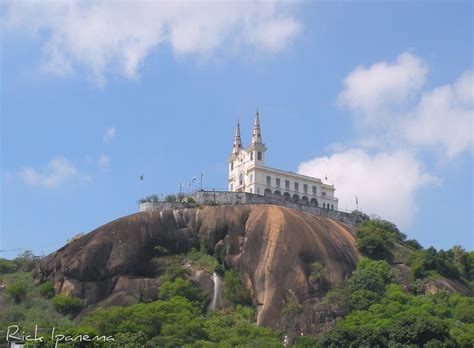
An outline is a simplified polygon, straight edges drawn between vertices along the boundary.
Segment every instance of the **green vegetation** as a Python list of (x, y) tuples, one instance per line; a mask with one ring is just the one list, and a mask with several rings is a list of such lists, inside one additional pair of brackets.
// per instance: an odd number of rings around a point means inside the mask
[(450, 278), (457, 279), (461, 277), (471, 282), (474, 281), (474, 252), (466, 252), (462, 247), (456, 246), (447, 251), (442, 250), (438, 251), (435, 248), (431, 247), (425, 250), (418, 250), (414, 252), (408, 257), (407, 262), (412, 271), (413, 279), (420, 279), (440, 275)]
[(282, 314), (285, 315), (297, 315), (303, 312), (303, 307), (299, 304), (297, 299), (295, 295), (290, 294), (290, 295), (282, 310)]
[(138, 202), (139, 203), (151, 202), (154, 203), (159, 202), (159, 198), (158, 195), (154, 194), (141, 198)]
[(160, 286), (159, 300), (148, 304), (139, 304), (127, 307), (117, 307), (100, 309), (93, 312), (84, 319), (81, 324), (105, 335), (113, 335), (116, 339), (116, 345), (121, 347), (130, 342), (130, 337), (151, 347), (180, 347), (185, 346), (214, 347), (256, 344), (263, 347), (280, 344), (279, 335), (271, 330), (259, 327), (253, 323), (255, 314), (252, 308), (237, 306), (233, 312), (225, 314), (212, 311), (206, 314), (206, 297), (202, 292), (188, 281), (177, 277), (174, 281), (167, 281)]
[[(328, 292), (324, 301), (338, 306), (346, 306), (351, 309), (346, 317), (338, 321), (336, 327), (318, 339), (316, 346), (327, 347), (396, 347), (406, 346), (415, 347), (474, 347), (474, 298), (439, 291), (435, 294), (426, 294), (423, 288), (423, 282), (426, 278), (433, 279), (443, 277), (471, 282), (474, 268), (474, 255), (458, 246), (446, 251), (429, 248), (425, 250), (416, 240), (406, 240), (406, 236), (397, 229), (395, 225), (383, 220), (373, 220), (364, 222), (358, 226), (356, 243), (359, 250), (365, 257), (360, 260), (345, 289), (335, 289)], [(397, 273), (387, 261), (392, 261), (394, 255), (405, 261), (410, 267), (413, 294), (407, 291), (400, 285)]]
[(16, 280), (9, 283), (7, 288), (6, 289), (6, 295), (16, 303), (20, 303), (24, 301), (26, 299), (27, 289), (27, 283), (23, 280)]
[(194, 248), (186, 254), (185, 259), (197, 268), (206, 270), (207, 272), (211, 274), (216, 271), (219, 267), (219, 261), (215, 258), (209, 255), (204, 251), (204, 247), (202, 246), (200, 251), (195, 250)]
[(173, 203), (177, 201), (177, 196), (173, 194), (172, 194), (165, 196), (164, 201), (164, 202), (169, 203)]
[(391, 250), (394, 246), (396, 242), (402, 242), (406, 240), (406, 235), (400, 232), (396, 226), (392, 223), (381, 219), (377, 219), (373, 220), (365, 221), (357, 227), (357, 238), (356, 245), (362, 254), (374, 260), (388, 260), (392, 258), (392, 254)]
[(48, 281), (44, 283), (39, 287), (39, 291), (41, 295), (47, 298), (51, 298), (54, 297), (55, 293), (54, 287), (52, 282)]
[[(4, 330), (10, 325), (15, 324), (20, 326), (23, 330), (31, 332), (37, 324), (39, 328), (50, 328), (55, 327), (68, 328), (73, 325), (70, 319), (56, 311), (51, 301), (40, 294), (40, 287), (34, 286), (30, 273), (18, 271), (13, 273), (0, 273), (0, 280), (5, 283), (5, 288), (4, 307), (0, 309), (1, 313), (0, 318), (0, 335), (5, 339)], [(17, 296), (10, 296), (9, 293), (17, 293), (17, 290), (10, 290), (11, 288), (18, 289), (18, 284), (21, 284), (21, 296), (14, 298)]]
[(247, 305), (251, 304), (250, 294), (248, 290), (242, 282), (239, 275), (236, 271), (231, 269), (231, 270), (225, 272), (224, 277), (224, 289), (223, 294), (224, 298), (234, 304)]
[(56, 295), (51, 299), (55, 309), (60, 313), (65, 315), (69, 315), (73, 317), (79, 313), (84, 307), (84, 301), (79, 298), (72, 296), (60, 295)]
[(369, 346), (380, 346), (384, 347), (402, 345), (430, 346), (430, 344), (441, 347), (471, 347), (474, 343), (474, 329), (472, 312), (474, 308), (474, 299), (457, 295), (450, 295), (443, 293), (432, 295), (424, 295), (416, 296), (405, 291), (398, 284), (389, 284), (386, 289), (385, 293), (364, 310), (354, 310), (343, 320), (339, 322), (335, 330), (324, 336), (321, 340), (322, 346), (346, 346), (350, 347)]

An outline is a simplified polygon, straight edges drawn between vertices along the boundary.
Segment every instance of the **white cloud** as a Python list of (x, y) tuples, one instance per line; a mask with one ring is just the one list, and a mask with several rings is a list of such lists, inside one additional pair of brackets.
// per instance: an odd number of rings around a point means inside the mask
[(446, 85), (424, 93), (418, 105), (415, 110), (411, 112), (409, 118), (402, 123), (402, 133), (408, 141), (415, 145), (426, 146), (441, 146), (447, 157), (451, 158), (463, 151), (467, 149), (472, 148), (474, 131), (473, 127), (474, 111), (474, 76), (473, 72), (465, 72), (453, 85)]
[(110, 164), (110, 159), (109, 157), (105, 155), (102, 155), (98, 158), (97, 163), (98, 167), (101, 169), (105, 169), (109, 168)]
[(58, 187), (68, 181), (75, 179), (79, 180), (80, 182), (87, 183), (91, 181), (90, 176), (81, 175), (78, 171), (69, 161), (62, 157), (58, 157), (49, 161), (46, 166), (39, 170), (29, 167), (23, 167), (19, 172), (20, 178), (26, 183), (32, 186), (38, 186), (48, 188), (53, 188)]
[(364, 126), (380, 126), (406, 103), (415, 97), (424, 85), (427, 71), (426, 64), (418, 57), (410, 53), (406, 52), (399, 55), (395, 63), (388, 63), (384, 61), (374, 64), (368, 68), (359, 66), (344, 79), (344, 87), (338, 98), (339, 104), (346, 107), (356, 115), (356, 119), (362, 121)]
[(106, 143), (110, 142), (115, 136), (116, 134), (116, 128), (112, 127), (106, 129), (104, 134), (103, 137), (103, 142)]
[(351, 210), (355, 209), (355, 196), (359, 197), (359, 208), (366, 213), (379, 215), (386, 219), (393, 221), (403, 227), (409, 226), (416, 211), (415, 198), (415, 193), (425, 185), (438, 183), (438, 179), (426, 173), (422, 166), (411, 153), (405, 151), (387, 152), (371, 155), (361, 149), (352, 149), (337, 153), (329, 157), (321, 157), (299, 164), (298, 173), (322, 178), (326, 173), (330, 182), (335, 185), (336, 195), (339, 199), (339, 209), (344, 210), (346, 206)]
[(379, 62), (367, 68), (358, 67), (345, 78), (343, 88), (338, 97), (339, 104), (346, 107), (354, 117), (355, 124), (361, 131), (362, 136), (358, 144), (368, 148), (394, 148), (401, 147), (413, 151), (421, 147), (433, 148), (441, 151), (441, 155), (446, 158), (451, 158), (466, 150), (472, 149), (473, 140), (474, 98), (473, 71), (466, 71), (454, 83), (427, 90), (423, 90), (428, 69), (422, 58), (406, 52), (399, 55), (395, 63)]
[(177, 55), (191, 54), (208, 55), (215, 53), (220, 49), (226, 52), (237, 51), (242, 48), (250, 47), (252, 51), (276, 52), (286, 47), (300, 30), (301, 25), (290, 13), (295, 4), (278, 1), (246, 1), (238, 2), (166, 1), (114, 2), (91, 0), (78, 2), (70, 0), (55, 2), (32, 2), (10, 1), (5, 5), (6, 13), (3, 28), (26, 31), (36, 34), (46, 40), (43, 46), (46, 67), (52, 72), (62, 74), (70, 73), (78, 66), (84, 66), (90, 71), (97, 82), (103, 84), (107, 73), (118, 72), (128, 78), (136, 78), (141, 64), (154, 48), (167, 43)]

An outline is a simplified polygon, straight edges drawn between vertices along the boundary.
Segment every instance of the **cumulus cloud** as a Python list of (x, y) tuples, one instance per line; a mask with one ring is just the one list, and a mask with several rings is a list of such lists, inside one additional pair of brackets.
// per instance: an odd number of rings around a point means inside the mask
[(399, 55), (394, 63), (378, 62), (367, 68), (358, 67), (344, 79), (343, 88), (337, 99), (338, 103), (349, 110), (363, 136), (359, 144), (366, 147), (396, 147), (401, 145), (415, 152), (417, 148), (423, 147), (441, 150), (441, 155), (446, 158), (452, 158), (465, 150), (472, 149), (473, 140), (474, 96), (474, 80), (472, 71), (466, 71), (453, 83), (430, 89), (423, 89), (429, 68), (422, 59), (407, 51)]
[(98, 158), (97, 163), (98, 167), (101, 169), (105, 169), (109, 168), (110, 164), (111, 161), (109, 157), (105, 155), (102, 155)]
[(81, 175), (78, 171), (69, 161), (62, 157), (58, 157), (49, 161), (46, 166), (39, 170), (31, 167), (23, 167), (19, 172), (20, 178), (26, 183), (32, 186), (37, 186), (47, 188), (56, 188), (68, 181), (75, 179), (81, 182), (87, 183), (91, 181), (91, 176)]
[(215, 53), (220, 49), (227, 52), (247, 48), (256, 51), (273, 53), (285, 48), (301, 29), (301, 25), (291, 13), (294, 4), (278, 1), (213, 2), (191, 1), (166, 1), (114, 2), (93, 0), (81, 1), (65, 0), (57, 2), (32, 2), (10, 1), (5, 4), (4, 28), (25, 31), (36, 34), (45, 40), (43, 45), (45, 65), (49, 71), (59, 74), (66, 74), (72, 71), (78, 66), (85, 66), (99, 83), (104, 83), (106, 74), (110, 72), (118, 72), (128, 78), (136, 78), (141, 64), (151, 51), (161, 45), (168, 44), (176, 55), (194, 54), (207, 56)]
[(416, 211), (416, 193), (423, 187), (440, 183), (439, 179), (426, 172), (418, 155), (419, 148), (439, 150), (442, 158), (452, 158), (466, 150), (472, 149), (473, 142), (474, 96), (474, 75), (472, 71), (466, 71), (453, 83), (429, 89), (424, 88), (428, 68), (422, 59), (411, 53), (406, 52), (399, 55), (394, 63), (379, 62), (367, 68), (359, 66), (345, 77), (342, 90), (338, 96), (338, 103), (348, 109), (359, 129), (360, 138), (355, 140), (361, 148), (352, 148), (339, 143), (329, 149), (334, 153), (328, 157), (320, 157), (301, 163), (299, 167), (299, 173), (323, 178), (327, 172), (329, 178), (335, 185), (339, 199), (339, 209), (355, 209), (355, 196), (359, 197), (360, 208), (365, 212), (378, 215), (395, 222), (403, 227), (408, 227)]
[(115, 136), (116, 134), (116, 128), (112, 127), (106, 129), (104, 134), (103, 137), (103, 142), (106, 143), (110, 142)]
[(338, 103), (346, 107), (355, 114), (357, 120), (362, 122), (364, 126), (380, 126), (390, 117), (404, 105), (419, 93), (425, 82), (427, 71), (427, 67), (423, 60), (408, 52), (399, 55), (394, 63), (390, 63), (383, 61), (366, 68), (362, 66), (358, 67), (346, 77), (343, 83), (344, 87), (338, 97)]
[(472, 148), (474, 131), (473, 127), (474, 111), (474, 75), (472, 71), (468, 71), (463, 74), (454, 84), (442, 86), (426, 92), (422, 96), (420, 101), (415, 110), (409, 113), (408, 118), (402, 122), (402, 133), (407, 140), (414, 145), (425, 146), (441, 146), (447, 157), (452, 158), (464, 150)]
[(355, 195), (359, 200), (359, 208), (369, 214), (376, 214), (395, 222), (403, 227), (409, 226), (416, 211), (415, 198), (416, 191), (427, 185), (439, 183), (438, 179), (428, 174), (412, 154), (406, 151), (384, 152), (372, 155), (361, 149), (350, 149), (342, 152), (336, 153), (329, 157), (320, 157), (301, 163), (298, 169), (298, 173), (322, 178), (326, 173), (329, 181), (335, 185), (336, 195), (339, 199), (339, 209), (343, 210), (347, 206), (350, 210), (355, 209)]

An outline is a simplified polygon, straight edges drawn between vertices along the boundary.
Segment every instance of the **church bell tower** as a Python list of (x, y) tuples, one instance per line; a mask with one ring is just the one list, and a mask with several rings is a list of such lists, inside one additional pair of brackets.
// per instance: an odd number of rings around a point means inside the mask
[(265, 165), (265, 153), (267, 149), (263, 143), (260, 125), (259, 113), (257, 108), (252, 134), (252, 140), (249, 146), (246, 151), (250, 156), (250, 160), (253, 164), (258, 165)]

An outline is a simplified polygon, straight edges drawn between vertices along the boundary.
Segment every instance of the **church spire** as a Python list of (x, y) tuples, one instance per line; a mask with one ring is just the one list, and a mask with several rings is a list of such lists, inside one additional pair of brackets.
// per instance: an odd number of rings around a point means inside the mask
[(235, 131), (234, 141), (233, 146), (233, 153), (238, 153), (242, 147), (241, 141), (240, 130), (240, 124), (238, 120), (237, 125)]
[(259, 113), (257, 108), (257, 110), (254, 125), (252, 135), (252, 144), (253, 144), (257, 143), (262, 144), (262, 139), (260, 126)]

